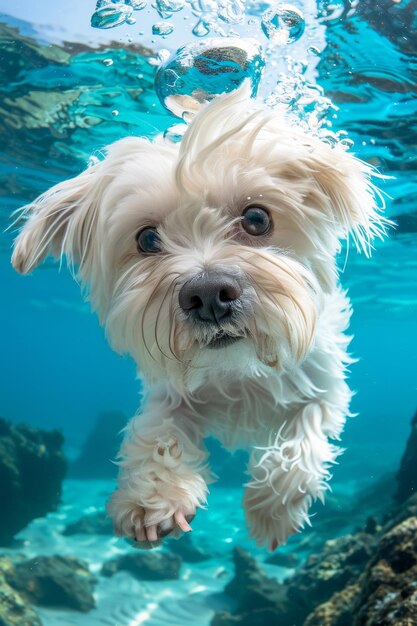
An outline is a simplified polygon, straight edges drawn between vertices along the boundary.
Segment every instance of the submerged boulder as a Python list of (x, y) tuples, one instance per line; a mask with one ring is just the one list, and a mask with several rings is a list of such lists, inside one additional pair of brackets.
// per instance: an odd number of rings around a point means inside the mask
[(305, 617), (319, 604), (329, 599), (335, 593), (340, 591), (357, 580), (371, 556), (376, 542), (375, 537), (364, 532), (359, 532), (355, 534), (349, 534), (336, 539), (326, 541), (320, 553), (311, 555), (303, 567), (296, 571), (295, 575), (287, 580), (288, 596), (291, 602), (297, 604), (304, 612)]
[(91, 610), (95, 605), (93, 590), (97, 578), (90, 572), (87, 563), (72, 557), (57, 556), (47, 557), (42, 556), (27, 560), (22, 560), (13, 564), (5, 573), (5, 578), (10, 586), (29, 602), (46, 607), (63, 607), (85, 612)]
[(211, 622), (211, 626), (277, 626), (289, 626), (299, 622), (300, 615), (296, 607), (292, 607), (288, 600), (287, 588), (272, 578), (267, 577), (260, 565), (250, 554), (238, 546), (234, 551), (233, 557), (235, 568), (235, 576), (225, 588), (225, 593), (235, 600), (236, 606), (234, 613), (224, 612), (217, 613)]
[(13, 563), (7, 556), (0, 556), (0, 626), (41, 626), (41, 622), (34, 609), (27, 602), (7, 581), (5, 577), (6, 572), (13, 568)]
[(0, 518), (0, 545), (6, 545), (10, 544), (15, 534), (24, 528), (33, 518), (41, 517), (50, 511), (55, 510), (60, 501), (62, 484), (66, 471), (66, 461), (62, 451), (63, 437), (59, 431), (47, 431), (24, 424), (15, 425), (0, 417), (0, 502), (7, 504), (2, 507)]
[(138, 551), (133, 553), (128, 553), (114, 559), (108, 561), (102, 566), (101, 574), (105, 576), (111, 576), (120, 571), (126, 571), (139, 580), (145, 580), (150, 581), (178, 579), (182, 562), (181, 558), (177, 555), (164, 552), (142, 552)]

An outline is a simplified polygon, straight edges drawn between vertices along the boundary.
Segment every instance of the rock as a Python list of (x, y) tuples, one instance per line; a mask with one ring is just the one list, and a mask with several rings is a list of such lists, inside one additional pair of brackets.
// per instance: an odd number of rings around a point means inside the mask
[(325, 542), (322, 551), (309, 557), (305, 565), (296, 572), (294, 576), (286, 581), (288, 589), (288, 597), (291, 602), (298, 605), (304, 612), (305, 617), (318, 605), (330, 599), (333, 594), (356, 582), (372, 554), (373, 548), (376, 542), (374, 537), (363, 532), (351, 534)]
[(283, 552), (277, 551), (271, 556), (265, 560), (265, 563), (272, 565), (276, 565), (282, 567), (289, 568), (293, 568), (297, 566), (299, 562), (299, 558), (295, 554), (288, 552)]
[(41, 622), (35, 611), (24, 599), (21, 595), (8, 584), (5, 577), (5, 572), (14, 566), (8, 557), (2, 556), (0, 559), (0, 626), (41, 626)]
[(417, 623), (417, 517), (410, 517), (393, 528), (381, 537), (374, 556), (369, 563), (359, 582), (361, 592), (354, 608), (355, 614), (354, 626), (376, 626), (392, 624), (396, 626), (410, 626)]
[(346, 586), (342, 591), (334, 594), (330, 600), (318, 606), (306, 619), (303, 626), (352, 626), (352, 606), (360, 591), (358, 583)]
[(212, 556), (199, 547), (195, 546), (189, 533), (181, 535), (180, 539), (170, 539), (167, 546), (172, 553), (180, 556), (182, 560), (191, 563), (201, 562), (212, 558)]
[(117, 470), (113, 462), (117, 455), (120, 444), (120, 433), (127, 423), (127, 418), (122, 412), (114, 411), (109, 411), (100, 413), (92, 430), (88, 436), (83, 446), (80, 454), (78, 458), (70, 468), (70, 476), (83, 479), (102, 479), (115, 477)]
[(417, 493), (417, 410), (411, 422), (411, 432), (402, 459), (399, 471), (397, 475), (398, 487), (396, 494), (396, 499), (399, 503), (403, 502), (414, 493)]
[[(417, 494), (414, 494), (395, 514), (376, 536), (370, 557), (360, 576), (356, 580), (352, 580), (342, 589), (334, 593), (332, 597), (315, 608), (304, 622), (304, 626), (383, 626), (387, 625), (406, 626), (417, 624)], [(296, 576), (288, 582), (296, 583)]]
[(0, 502), (8, 504), (2, 507), (0, 518), (0, 545), (6, 545), (10, 544), (15, 534), (24, 528), (32, 519), (43, 516), (50, 511), (55, 510), (60, 501), (62, 484), (66, 471), (66, 461), (62, 452), (63, 436), (59, 431), (46, 431), (23, 424), (15, 425), (0, 417)]
[(111, 521), (104, 511), (83, 517), (67, 525), (62, 534), (66, 536), (71, 536), (75, 534), (109, 535), (113, 535), (113, 525)]
[(241, 548), (237, 547), (234, 552), (235, 576), (225, 589), (226, 593), (236, 601), (236, 608), (234, 614), (224, 612), (216, 614), (211, 623), (211, 626), (230, 626), (234, 625), (245, 626), (288, 626), (302, 623), (301, 619), (303, 614), (299, 612), (298, 606), (289, 602), (286, 585), (278, 583), (275, 579), (267, 577), (261, 567), (253, 557)]
[(133, 575), (136, 579), (149, 581), (178, 579), (182, 562), (181, 558), (177, 555), (164, 552), (138, 552), (129, 553), (108, 561), (103, 566), (101, 572), (102, 576), (111, 576), (120, 571), (126, 571)]
[(271, 608), (281, 610), (286, 609), (286, 604), (287, 600), (285, 587), (275, 580), (267, 577), (260, 566), (254, 558), (241, 548), (237, 547), (234, 551), (235, 578), (225, 587), (225, 592), (238, 601), (237, 613), (242, 613), (259, 609)]
[(48, 607), (63, 607), (86, 612), (95, 607), (93, 589), (96, 579), (90, 572), (87, 563), (72, 557), (57, 556), (47, 557), (42, 556), (14, 563), (5, 574), (5, 578), (9, 585), (28, 601), (35, 604)]
[(288, 623), (282, 621), (282, 615), (281, 617), (274, 608), (267, 609), (259, 609), (255, 611), (241, 615), (233, 615), (227, 612), (218, 613), (211, 622), (211, 626), (280, 626)]
[[(256, 560), (241, 548), (236, 548), (234, 552), (235, 576), (225, 588), (225, 592), (236, 600), (236, 609), (233, 615), (229, 613), (218, 613), (210, 626), (231, 626), (235, 624), (253, 626), (255, 624), (288, 626), (301, 625), (311, 615), (311, 626), (319, 626), (321, 618), (324, 624), (334, 626), (330, 616), (337, 612), (346, 614), (353, 595), (353, 589), (346, 591), (347, 586), (355, 584), (372, 554), (372, 549), (376, 541), (374, 537), (362, 532), (352, 535), (348, 535), (325, 543), (322, 552), (310, 556), (305, 565), (283, 583), (267, 577)], [(312, 614), (315, 608), (331, 601), (325, 606), (321, 606), (318, 613)], [(345, 624), (341, 621), (336, 626), (352, 626), (349, 622)]]

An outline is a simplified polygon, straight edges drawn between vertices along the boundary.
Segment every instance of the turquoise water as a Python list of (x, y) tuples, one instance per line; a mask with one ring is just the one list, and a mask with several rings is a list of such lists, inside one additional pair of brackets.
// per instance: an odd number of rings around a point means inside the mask
[[(282, 71), (291, 84), (291, 66), (306, 60), (308, 82), (319, 86), (336, 107), (326, 111), (332, 131), (345, 130), (354, 144), (353, 151), (389, 178), (382, 184), (387, 200), (387, 215), (399, 224), (386, 241), (378, 242), (371, 260), (351, 250), (345, 263), (345, 250), (340, 259), (343, 285), (348, 288), (354, 310), (351, 326), (353, 355), (360, 360), (351, 367), (350, 384), (356, 392), (351, 409), (359, 415), (348, 421), (343, 439), (346, 451), (334, 473), (333, 488), (340, 507), (346, 495), (398, 468), (409, 430), (410, 419), (417, 406), (417, 219), (415, 200), (417, 189), (416, 2), (364, 1), (357, 3), (331, 3), (294, 2), (306, 15), (306, 28), (295, 45), (273, 50), (261, 90), (265, 99), (273, 90)], [(82, 171), (90, 156), (121, 137), (136, 135), (152, 137), (178, 122), (158, 100), (153, 86), (157, 66), (148, 63), (162, 48), (172, 51), (191, 37), (191, 24), (181, 32), (180, 13), (173, 16), (175, 40), (151, 37), (152, 15), (147, 14), (148, 26), (131, 25), (124, 25), (105, 32), (90, 27), (88, 17), (95, 9), (79, 2), (63, 4), (62, 15), (44, 0), (37, 16), (27, 16), (18, 1), (14, 8), (0, 1), (0, 230), (7, 228), (11, 213), (57, 182)], [(0, 238), (0, 268), (2, 295), (0, 326), (2, 330), (0, 414), (13, 422), (25, 421), (37, 427), (63, 429), (67, 457), (74, 459), (100, 411), (119, 410), (130, 416), (137, 408), (140, 392), (133, 363), (112, 353), (94, 316), (80, 298), (79, 289), (64, 268), (59, 272), (50, 259), (33, 276), (23, 278), (14, 273), (9, 262), (13, 233), (7, 230)], [(66, 612), (41, 609), (43, 624), (179, 624), (188, 611), (201, 611), (200, 623), (208, 624), (216, 607), (198, 596), (222, 591), (221, 569), (230, 574), (231, 547), (242, 544), (261, 559), (265, 556), (246, 541), (243, 518), (236, 506), (240, 498), (239, 487), (222, 489), (221, 485), (213, 488), (207, 517), (197, 515), (195, 539), (213, 551), (213, 559), (173, 585), (147, 583), (145, 599), (128, 599), (135, 585), (126, 574), (112, 586), (108, 580), (100, 582), (96, 612), (70, 622)], [(35, 522), (18, 536), (26, 542), (28, 555), (56, 552), (76, 554), (90, 561), (94, 570), (102, 556), (125, 549), (113, 538), (64, 541), (58, 531), (66, 521), (102, 507), (111, 485), (104, 481), (100, 489), (86, 481), (66, 482), (62, 510)], [(267, 47), (258, 17), (269, 4), (251, 2), (241, 28)], [(143, 613), (153, 593), (155, 602), (148, 619)], [(112, 622), (101, 621), (111, 605)], [(239, 26), (221, 22), (227, 33)], [(77, 10), (83, 27), (73, 27)], [(224, 457), (215, 452), (220, 473)]]

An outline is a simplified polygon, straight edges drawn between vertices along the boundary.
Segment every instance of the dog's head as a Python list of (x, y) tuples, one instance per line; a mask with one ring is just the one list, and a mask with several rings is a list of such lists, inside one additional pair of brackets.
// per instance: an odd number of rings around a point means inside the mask
[(384, 233), (385, 221), (377, 212), (370, 167), (344, 151), (340, 146), (332, 147), (289, 124), (284, 115), (261, 108), (248, 111), (251, 105), (244, 88), (205, 106), (190, 125), (180, 145), (131, 137), (109, 146), (107, 157), (75, 178), (57, 185), (24, 210), (25, 224), (16, 241), (12, 263), (22, 273), (30, 272), (49, 254), (66, 257), (71, 267), (77, 266), (79, 276), (115, 350), (132, 354), (145, 376), (155, 379), (166, 376), (178, 385), (192, 387), (214, 369), (223, 376), (229, 371), (236, 373), (265, 366), (285, 370), (303, 360), (313, 346), (316, 322), (322, 306), (323, 294), (334, 289), (336, 281), (335, 256), (342, 240), (351, 234), (357, 246), (369, 252), (373, 238)]

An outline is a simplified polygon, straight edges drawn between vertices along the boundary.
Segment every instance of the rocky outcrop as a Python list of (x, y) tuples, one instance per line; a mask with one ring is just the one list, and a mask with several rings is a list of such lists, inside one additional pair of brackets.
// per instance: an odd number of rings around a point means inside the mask
[(62, 483), (66, 470), (66, 461), (62, 452), (63, 436), (59, 431), (46, 431), (23, 424), (15, 425), (5, 420), (0, 417), (0, 502), (7, 505), (2, 507), (0, 518), (0, 545), (6, 545), (10, 544), (14, 536), (32, 520), (43, 516), (50, 511), (55, 510), (60, 500)]
[(41, 622), (35, 611), (16, 590), (12, 588), (5, 578), (6, 572), (11, 569), (13, 565), (10, 559), (6, 557), (0, 557), (0, 626), (41, 626)]
[(95, 605), (93, 594), (93, 589), (97, 579), (90, 572), (87, 564), (80, 560), (72, 557), (53, 556), (51, 557), (38, 557), (28, 560), (22, 560), (12, 564), (5, 572), (4, 576), (8, 584), (22, 596), (27, 602), (47, 607), (63, 607), (85, 612), (91, 610)]
[(70, 468), (70, 476), (77, 478), (100, 479), (113, 478), (117, 473), (117, 468), (113, 462), (116, 457), (121, 440), (120, 433), (127, 423), (127, 418), (122, 412), (116, 411), (107, 411), (99, 414), (92, 430), (88, 436), (83, 446), (80, 454), (78, 458)]
[(296, 607), (290, 607), (288, 599), (287, 588), (272, 578), (267, 577), (257, 561), (248, 553), (241, 548), (235, 548), (234, 555), (235, 576), (225, 589), (225, 593), (234, 599), (236, 603), (236, 608), (233, 614), (226, 612), (219, 613), (213, 618), (211, 626), (231, 626), (237, 624), (247, 626), (270, 626), (277, 624), (284, 626), (288, 624), (299, 623), (300, 615)]
[(360, 593), (353, 606), (355, 617), (354, 626), (378, 626), (382, 624), (395, 624), (395, 626), (409, 626), (417, 623), (417, 517), (410, 517), (394, 527), (381, 536), (374, 555), (358, 582)]
[(139, 580), (145, 580), (149, 581), (178, 579), (182, 562), (181, 558), (177, 555), (164, 552), (137, 552), (129, 553), (108, 561), (102, 567), (101, 574), (105, 576), (111, 576), (120, 571), (126, 571)]
[(372, 535), (362, 532), (351, 534), (325, 542), (322, 551), (309, 557), (305, 565), (296, 572), (294, 576), (286, 581), (289, 601), (296, 603), (299, 607), (303, 607), (305, 618), (312, 611), (314, 607), (330, 598), (335, 593), (340, 591), (357, 580), (362, 571), (372, 554), (376, 539)]
[[(417, 624), (417, 515), (412, 515), (393, 525), (389, 524), (381, 531), (373, 553), (360, 577), (346, 586), (327, 601), (316, 607), (305, 622), (304, 626), (383, 626), (391, 624), (398, 626), (409, 626)], [(410, 511), (414, 505), (410, 505), (405, 508)]]
[[(354, 585), (372, 554), (375, 538), (367, 533), (361, 532), (354, 535), (348, 535), (326, 542), (321, 552), (310, 556), (305, 565), (296, 571), (295, 575), (281, 584), (274, 579), (268, 578), (254, 558), (240, 548), (236, 549), (234, 554), (235, 578), (225, 587), (225, 592), (236, 601), (236, 610), (234, 615), (226, 613), (219, 614), (212, 622), (212, 626), (228, 626), (236, 623), (247, 624), (258, 623), (267, 626), (277, 624), (284, 626), (302, 625), (317, 605), (326, 601), (334, 594), (340, 593), (339, 604), (345, 602), (345, 588)], [(326, 609), (322, 609), (321, 618)]]
[(406, 505), (402, 514), (397, 511), (398, 523), (391, 521), (375, 535), (361, 532), (325, 542), (322, 552), (310, 556), (305, 564), (293, 576), (282, 583), (267, 577), (255, 559), (238, 547), (235, 552), (235, 578), (225, 587), (225, 592), (236, 601), (236, 611), (232, 614), (224, 612), (216, 615), (211, 626), (230, 626), (234, 625), (291, 626), (381, 626), (392, 624), (399, 626), (410, 626), (417, 623), (417, 514), (417, 495)]
[(402, 459), (399, 471), (397, 475), (398, 487), (396, 494), (396, 500), (399, 502), (403, 502), (414, 493), (417, 493), (417, 410), (411, 422), (411, 432)]

